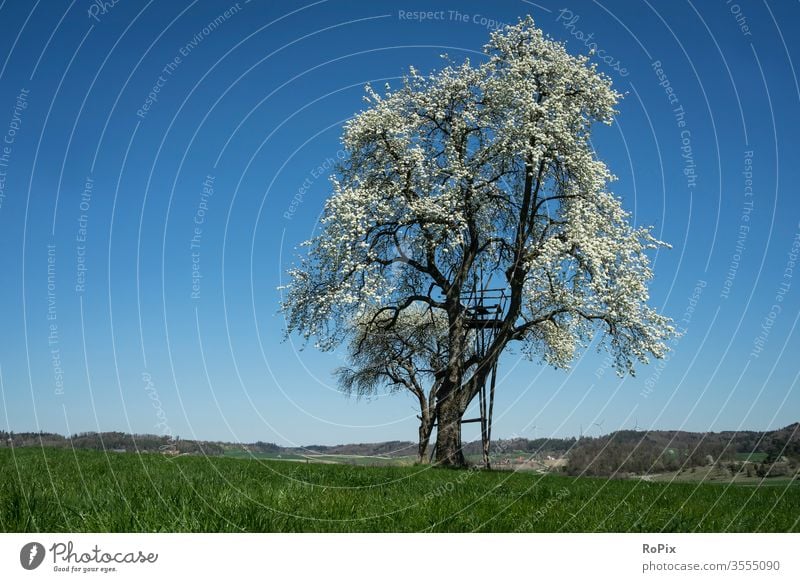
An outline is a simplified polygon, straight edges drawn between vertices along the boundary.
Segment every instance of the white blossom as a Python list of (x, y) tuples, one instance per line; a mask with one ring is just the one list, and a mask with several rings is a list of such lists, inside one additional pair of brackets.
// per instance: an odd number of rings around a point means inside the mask
[[(601, 345), (612, 353), (619, 373), (634, 373), (634, 363), (665, 355), (668, 338), (676, 333), (669, 319), (648, 306), (648, 283), (653, 277), (646, 252), (666, 244), (653, 238), (650, 228), (634, 228), (619, 199), (608, 190), (614, 177), (588, 143), (594, 123), (612, 124), (621, 95), (612, 89), (610, 80), (583, 56), (569, 55), (561, 44), (545, 37), (530, 18), (492, 34), (482, 64), (449, 64), (425, 77), (412, 67), (400, 86), (381, 95), (367, 86), (364, 109), (346, 124), (342, 140), (347, 156), (332, 181), (333, 192), (325, 206), (321, 230), (307, 245), (309, 251), (291, 271), (282, 308), (288, 318), (288, 330), (317, 340), (319, 348), (330, 349), (356, 334), (365, 314), (399, 314), (422, 307), (449, 322), (450, 342), (468, 342), (469, 331), (463, 329), (463, 296), (476, 278), (505, 286), (513, 297), (496, 340), (497, 354), (511, 342), (521, 342), (524, 354), (557, 367), (568, 367), (578, 349), (602, 332)], [(467, 354), (450, 351), (444, 366), (456, 366)]]

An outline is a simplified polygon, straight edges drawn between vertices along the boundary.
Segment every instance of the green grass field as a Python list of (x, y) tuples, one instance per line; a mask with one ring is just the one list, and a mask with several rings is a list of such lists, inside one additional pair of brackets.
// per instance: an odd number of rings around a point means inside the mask
[(357, 532), (378, 531), (401, 532), (541, 531), (554, 532), (634, 531), (705, 532), (800, 531), (800, 486), (796, 483), (765, 487), (713, 484), (666, 483), (545, 476), (529, 473), (459, 471), (421, 467), (371, 467), (218, 457), (206, 458), (189, 456), (170, 458), (154, 454), (106, 454), (97, 452), (26, 448), (0, 450), (0, 529), (9, 532), (236, 532)]
[(229, 450), (224, 452), (224, 456), (229, 458), (250, 459), (273, 460), (298, 461), (305, 461), (304, 456), (293, 454), (289, 454), (254, 452), (249, 452), (242, 450)]
[(229, 450), (224, 453), (224, 457), (257, 460), (272, 460), (317, 463), (339, 463), (370, 466), (406, 466), (414, 464), (415, 458), (411, 456), (403, 457), (383, 457), (333, 454), (308, 454), (302, 455), (298, 454), (276, 453), (249, 452), (241, 450)]
[(737, 453), (735, 457), (737, 461), (746, 461), (756, 463), (760, 463), (764, 461), (767, 457), (766, 453), (752, 453)]

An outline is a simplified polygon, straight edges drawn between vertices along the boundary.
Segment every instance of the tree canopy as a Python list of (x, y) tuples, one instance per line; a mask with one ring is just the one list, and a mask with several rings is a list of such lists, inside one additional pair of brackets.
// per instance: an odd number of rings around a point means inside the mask
[[(578, 350), (600, 331), (600, 345), (610, 351), (619, 374), (634, 373), (634, 363), (665, 355), (667, 339), (676, 332), (668, 320), (648, 305), (648, 283), (653, 275), (646, 252), (666, 244), (654, 238), (649, 227), (634, 227), (620, 200), (607, 189), (614, 177), (590, 145), (591, 128), (595, 123), (612, 124), (619, 95), (586, 56), (568, 54), (563, 45), (544, 36), (530, 17), (491, 35), (482, 63), (450, 64), (426, 76), (412, 68), (396, 91), (387, 86), (383, 95), (367, 86), (366, 107), (345, 125), (342, 141), (347, 155), (332, 180), (333, 193), (326, 203), (319, 233), (306, 243), (309, 251), (291, 271), (283, 304), (289, 330), (314, 339), (320, 349), (330, 349), (360, 333), (374, 333), (393, 328), (408, 310), (428, 310), (447, 321), (447, 348), (439, 372), (443, 381), (437, 392), (437, 461), (460, 465), (460, 419), (492, 365), (511, 342), (519, 342), (526, 357), (558, 367), (568, 367)], [(496, 334), (483, 355), (470, 351), (466, 292), (489, 281), (507, 288), (509, 299)]]

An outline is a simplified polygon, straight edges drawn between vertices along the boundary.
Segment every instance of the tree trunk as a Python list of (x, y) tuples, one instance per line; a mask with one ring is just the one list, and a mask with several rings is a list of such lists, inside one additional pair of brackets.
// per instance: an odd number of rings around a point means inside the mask
[(449, 396), (440, 400), (437, 405), (438, 426), (436, 448), (436, 464), (441, 466), (458, 467), (463, 467), (467, 465), (462, 449), (461, 428), (461, 422), (465, 410), (457, 393), (451, 392)]
[(423, 409), (420, 421), (419, 434), (418, 455), (417, 462), (420, 464), (427, 464), (429, 460), (428, 450), (435, 417), (428, 409)]
[(466, 407), (464, 400), (464, 388), (462, 384), (464, 372), (463, 362), (466, 352), (465, 316), (460, 301), (460, 285), (454, 285), (450, 292), (451, 305), (448, 309), (448, 351), (449, 359), (445, 375), (436, 396), (436, 417), (438, 424), (436, 447), (436, 464), (441, 466), (456, 467), (463, 467), (467, 464), (462, 451), (461, 423)]

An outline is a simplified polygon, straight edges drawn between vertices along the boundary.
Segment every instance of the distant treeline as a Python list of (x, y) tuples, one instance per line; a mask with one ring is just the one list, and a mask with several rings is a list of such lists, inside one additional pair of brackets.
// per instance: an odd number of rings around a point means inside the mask
[[(541, 438), (532, 440), (521, 438), (493, 441), (491, 449), (494, 456), (533, 458), (540, 460), (547, 458), (567, 458), (565, 470), (570, 475), (605, 476), (667, 472), (716, 464), (732, 466), (752, 463), (756, 472), (775, 474), (783, 470), (784, 466), (790, 469), (800, 463), (800, 424), (795, 423), (781, 429), (764, 432), (745, 431), (737, 432), (701, 433), (677, 431), (617, 431), (604, 436), (561, 439)], [(47, 447), (172, 454), (222, 455), (227, 451), (245, 451), (253, 453), (354, 455), (388, 457), (414, 456), (417, 444), (405, 441), (335, 445), (310, 445), (306, 447), (282, 447), (274, 443), (259, 441), (247, 444), (192, 440), (148, 434), (130, 434), (119, 432), (85, 432), (66, 437), (55, 433), (35, 432), (19, 433), (0, 431), (0, 447)], [(465, 455), (481, 455), (480, 440), (464, 444)]]
[(68, 448), (122, 452), (137, 451), (144, 452), (163, 453), (221, 455), (225, 448), (219, 443), (191, 440), (148, 434), (131, 434), (119, 432), (83, 432), (67, 437), (58, 434), (42, 432), (28, 432), (20, 433), (0, 431), (0, 446), (11, 447), (45, 447)]
[(778, 474), (800, 463), (800, 425), (795, 423), (781, 429), (767, 432), (742, 431), (738, 432), (700, 433), (676, 431), (656, 431), (652, 432), (620, 431), (596, 438), (581, 438), (569, 453), (565, 472), (572, 475), (592, 475), (601, 476), (668, 472), (717, 464), (732, 467), (749, 463), (754, 464), (756, 473)]

